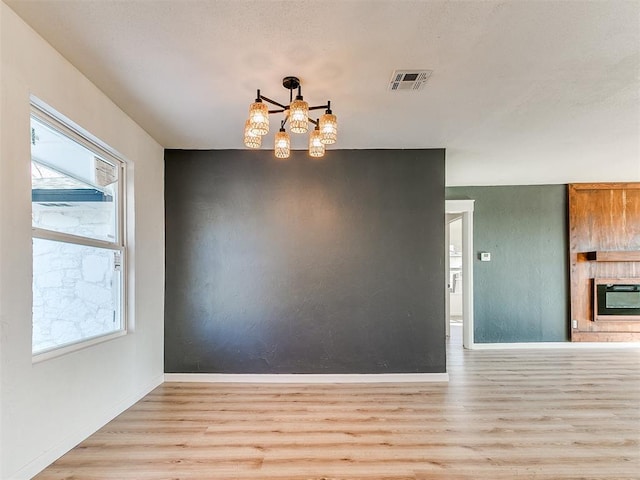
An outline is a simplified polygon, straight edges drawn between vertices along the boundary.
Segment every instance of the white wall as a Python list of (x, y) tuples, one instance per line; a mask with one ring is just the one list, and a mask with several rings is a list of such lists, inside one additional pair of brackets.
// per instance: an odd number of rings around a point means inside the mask
[[(3, 480), (29, 478), (160, 383), (163, 373), (164, 212), (163, 203), (163, 149), (92, 84), (20, 19), (4, 3), (0, 3), (0, 90), (1, 94), (0, 175), (0, 476)], [(31, 353), (31, 250), (29, 108), (30, 93), (39, 98), (108, 144), (130, 161), (129, 178), (135, 189), (135, 197), (129, 199), (128, 213), (135, 226), (128, 232), (131, 247), (130, 266), (135, 272), (130, 278), (135, 301), (131, 306), (135, 327), (132, 334), (33, 365)]]

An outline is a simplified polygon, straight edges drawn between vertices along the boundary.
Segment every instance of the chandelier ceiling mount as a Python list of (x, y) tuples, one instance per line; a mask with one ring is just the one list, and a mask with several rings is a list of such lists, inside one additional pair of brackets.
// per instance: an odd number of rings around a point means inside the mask
[(300, 87), (300, 81), (297, 77), (293, 76), (286, 76), (288, 77), (284, 77), (282, 83), (284, 88), (285, 88), (289, 90), (294, 90)]

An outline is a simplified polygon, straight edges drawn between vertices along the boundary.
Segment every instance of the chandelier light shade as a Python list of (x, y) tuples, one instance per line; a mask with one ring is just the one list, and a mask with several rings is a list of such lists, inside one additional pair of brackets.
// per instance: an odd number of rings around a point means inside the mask
[(275, 137), (275, 156), (282, 159), (290, 157), (290, 137), (283, 127), (281, 128)]
[(260, 92), (258, 89), (258, 96), (255, 102), (250, 105), (249, 114), (249, 121), (251, 130), (258, 135), (266, 135), (269, 130), (269, 113), (267, 105), (263, 103), (260, 97)]
[(322, 115), (319, 121), (319, 128), (321, 133), (322, 143), (326, 145), (330, 144), (334, 144), (337, 140), (337, 118), (332, 112), (330, 108), (330, 102), (328, 102), (328, 106), (325, 114)]
[(306, 133), (308, 130), (308, 114), (309, 110), (308, 103), (302, 99), (302, 96), (298, 96), (290, 105), (289, 122), (291, 131), (295, 133)]
[(244, 143), (247, 148), (251, 148), (256, 149), (261, 147), (261, 143), (262, 137), (261, 135), (257, 134), (252, 130), (251, 125), (249, 119), (245, 123), (244, 139)]
[[(309, 155), (316, 158), (324, 156), (326, 145), (335, 143), (337, 139), (337, 120), (330, 107), (330, 101), (325, 105), (310, 106), (303, 98), (301, 91), (300, 81), (297, 77), (289, 76), (283, 79), (282, 84), (289, 92), (289, 104), (283, 104), (262, 95), (258, 89), (255, 102), (250, 105), (249, 118), (245, 123), (244, 140), (246, 148), (261, 148), (261, 137), (269, 132), (269, 115), (283, 113), (284, 117), (280, 124), (280, 128), (275, 137), (275, 157), (280, 158), (286, 158), (290, 157), (291, 139), (285, 128), (288, 121), (291, 133), (301, 134), (309, 132), (309, 122), (314, 125), (309, 138)], [(325, 109), (326, 113), (321, 116), (319, 120), (309, 119), (309, 111), (320, 109)], [(267, 107), (266, 102), (278, 108), (271, 110)], [(297, 94), (294, 100), (294, 92), (297, 88)]]
[(323, 157), (325, 152), (325, 146), (322, 142), (322, 137), (321, 132), (317, 124), (315, 128), (311, 133), (309, 137), (309, 154), (311, 157), (318, 158)]

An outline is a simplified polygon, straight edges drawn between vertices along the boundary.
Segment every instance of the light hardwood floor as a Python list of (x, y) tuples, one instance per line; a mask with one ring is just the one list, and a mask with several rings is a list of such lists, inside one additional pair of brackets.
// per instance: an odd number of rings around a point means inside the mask
[(627, 349), (464, 351), (454, 345), (449, 351), (449, 384), (273, 385), (195, 384), (165, 383), (37, 476), (38, 480), (59, 479), (202, 479), (325, 480), (528, 479), (640, 479), (640, 351)]

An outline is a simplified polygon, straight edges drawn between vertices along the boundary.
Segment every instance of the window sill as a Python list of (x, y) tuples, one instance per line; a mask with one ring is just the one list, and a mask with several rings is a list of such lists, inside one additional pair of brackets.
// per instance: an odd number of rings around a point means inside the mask
[(32, 364), (38, 363), (61, 356), (74, 352), (102, 343), (124, 336), (128, 334), (127, 330), (122, 330), (112, 333), (91, 338), (78, 342), (59, 347), (55, 347), (52, 349), (43, 351), (32, 355)]

